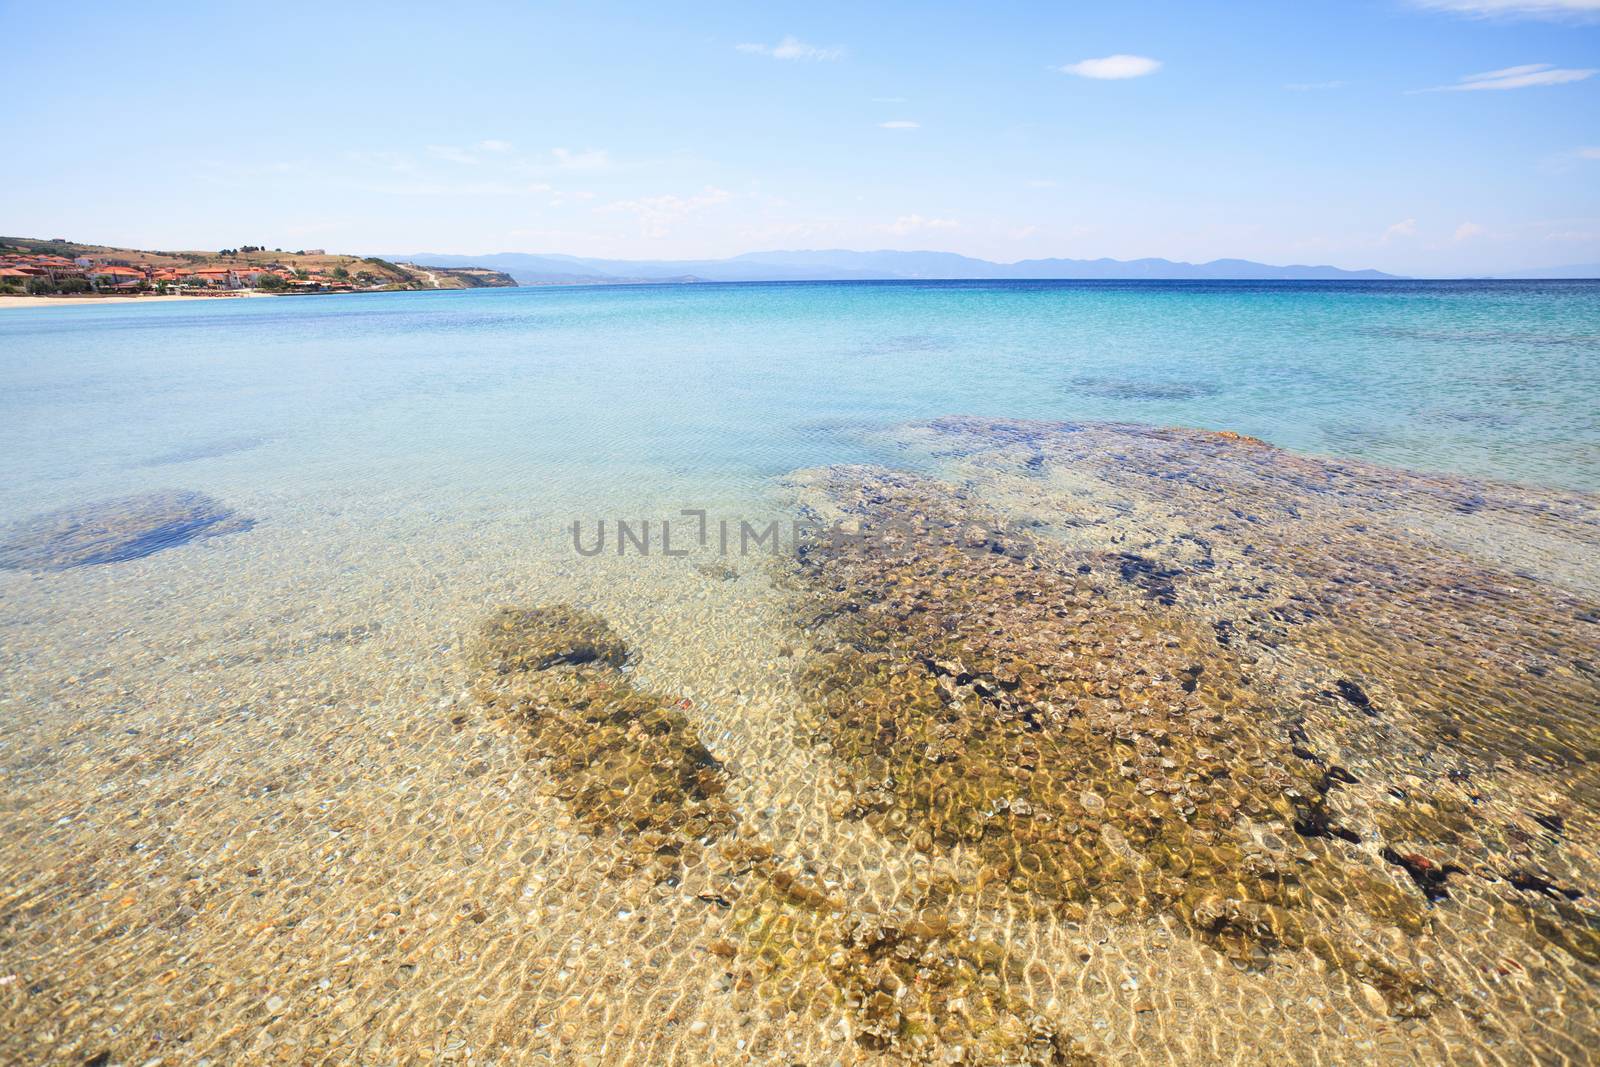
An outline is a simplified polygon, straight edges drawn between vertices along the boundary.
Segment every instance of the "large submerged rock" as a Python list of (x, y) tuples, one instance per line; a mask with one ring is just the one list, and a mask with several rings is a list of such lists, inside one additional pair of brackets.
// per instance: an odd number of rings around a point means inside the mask
[(0, 569), (58, 571), (83, 566), (133, 560), (197, 540), (248, 530), (255, 524), (209, 496), (197, 492), (170, 490), (123, 497), (52, 511), (15, 524), (0, 534)]
[(1600, 965), (1600, 915), (1591, 904), (1600, 869), (1593, 843), (1600, 814), (1600, 675), (1593, 655), (1600, 617), (1582, 550), (1600, 544), (1600, 502), (1591, 497), (1301, 457), (1233, 433), (948, 418), (894, 430), (894, 443), (941, 469), (942, 479), (858, 466), (804, 473), (795, 482), (810, 519), (844, 527), (803, 547), (793, 577), (817, 647), (800, 678), (809, 698), (801, 732), (840, 764), (846, 793), (837, 810), (935, 855), (977, 859), (973, 883), (1031, 909), (1134, 917), (1166, 914), (1246, 968), (1264, 968), (1281, 955), (1307, 953), (1379, 992), (1395, 1016), (1416, 1016), (1492, 994), (1460, 980), (1471, 969), (1436, 960), (1536, 948), (1555, 970)]
[(565, 603), (525, 608), (505, 607), (483, 620), (469, 646), (468, 661), (480, 673), (475, 693), (486, 708), (524, 726), (536, 756), (546, 762), (551, 789), (587, 828), (620, 834), (626, 869), (650, 865), (669, 875), (680, 853), (723, 836), (733, 824), (732, 813), (724, 797), (726, 772), (702, 742), (678, 702), (636, 687), (619, 668), (629, 655), (626, 643), (601, 616)]
[(731, 776), (701, 740), (687, 710), (691, 704), (639, 689), (620, 669), (630, 650), (603, 617), (569, 604), (498, 609), (482, 622), (468, 644), (468, 663), (479, 675), (474, 691), (483, 708), (524, 728), (547, 775), (547, 787), (587, 830), (608, 836), (618, 849), (614, 877), (644, 873), (675, 885), (685, 866), (713, 865), (715, 890), (699, 898), (727, 910), (740, 943), (714, 942), (706, 948), (722, 957), (740, 957), (760, 974), (769, 993), (792, 1009), (828, 1014), (841, 1005), (853, 1021), (849, 1030), (862, 1047), (894, 1055), (898, 1061), (993, 1067), (1090, 1067), (1096, 1060), (1004, 984), (1020, 968), (1003, 947), (979, 940), (927, 906), (896, 915), (841, 899), (784, 860), (742, 825), (728, 794)]

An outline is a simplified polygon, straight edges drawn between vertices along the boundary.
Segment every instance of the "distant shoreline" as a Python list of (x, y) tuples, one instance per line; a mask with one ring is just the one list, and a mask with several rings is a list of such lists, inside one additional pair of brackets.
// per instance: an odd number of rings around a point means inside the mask
[(36, 295), (0, 296), (0, 308), (111, 304), (121, 305), (181, 301), (213, 301), (254, 298), (271, 294), (247, 291), (232, 291), (213, 294), (157, 294), (133, 296), (118, 296), (91, 294), (77, 294), (48, 296)]

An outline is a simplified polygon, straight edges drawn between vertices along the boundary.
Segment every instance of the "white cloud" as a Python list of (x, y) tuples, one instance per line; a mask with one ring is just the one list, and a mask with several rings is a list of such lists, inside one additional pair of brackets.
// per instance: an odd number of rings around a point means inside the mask
[(955, 219), (929, 218), (916, 214), (899, 216), (893, 223), (878, 226), (881, 231), (903, 236), (919, 231), (953, 229), (961, 225)]
[(1412, 0), (1413, 5), (1421, 8), (1481, 18), (1502, 17), (1567, 18), (1573, 17), (1582, 18), (1600, 16), (1600, 0)]
[(761, 43), (741, 43), (735, 46), (737, 50), (745, 53), (767, 56), (774, 59), (789, 61), (834, 61), (843, 57), (844, 49), (838, 46), (820, 47), (809, 44), (789, 34), (775, 45), (769, 45)]
[(881, 128), (897, 130), (920, 129), (920, 123), (912, 120), (891, 120), (879, 124)]
[(552, 148), (557, 167), (563, 170), (586, 170), (590, 171), (607, 169), (611, 162), (607, 150), (590, 149), (575, 151), (562, 147)]
[(1415, 236), (1417, 232), (1417, 226), (1415, 218), (1409, 218), (1391, 225), (1387, 228), (1381, 239), (1381, 243), (1386, 244), (1396, 238), (1406, 238)]
[(1579, 158), (1589, 160), (1600, 160), (1600, 147), (1585, 147), (1577, 150), (1576, 154)]
[(611, 213), (616, 212), (633, 214), (638, 218), (642, 235), (648, 238), (665, 237), (673, 224), (688, 216), (731, 199), (732, 194), (726, 190), (708, 186), (701, 194), (689, 197), (682, 197), (671, 194), (613, 202), (594, 209), (599, 212)]
[(1160, 61), (1147, 57), (1124, 54), (1118, 54), (1105, 57), (1087, 59), (1060, 67), (1061, 72), (1092, 79), (1113, 80), (1134, 78), (1152, 74), (1163, 65)]
[(1539, 86), (1553, 85), (1585, 80), (1599, 72), (1598, 68), (1557, 68), (1549, 64), (1527, 64), (1463, 77), (1455, 84), (1414, 91), (1419, 92), (1444, 92), (1490, 90), (1508, 90)]
[(1059, 183), (1051, 179), (1030, 179), (1025, 183), (1029, 188), (1042, 189), (1057, 188)]
[(479, 150), (496, 153), (502, 153), (509, 152), (513, 146), (511, 142), (503, 140), (493, 139), (485, 139), (477, 143), (475, 147)]
[(1297, 92), (1310, 92), (1340, 89), (1346, 86), (1347, 82), (1340, 80), (1306, 83), (1289, 83), (1282, 86), (1285, 90)]
[(1484, 227), (1476, 223), (1468, 221), (1460, 224), (1454, 234), (1454, 240), (1459, 242), (1483, 235), (1486, 231)]

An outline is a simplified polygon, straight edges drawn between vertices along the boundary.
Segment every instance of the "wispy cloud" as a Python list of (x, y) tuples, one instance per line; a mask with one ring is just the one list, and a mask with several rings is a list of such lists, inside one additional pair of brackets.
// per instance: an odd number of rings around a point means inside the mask
[(1114, 80), (1134, 78), (1152, 74), (1162, 66), (1161, 61), (1143, 56), (1124, 54), (1117, 54), (1105, 57), (1086, 59), (1060, 67), (1061, 72), (1091, 79)]
[(916, 214), (899, 216), (893, 223), (878, 226), (878, 230), (902, 236), (921, 231), (954, 229), (959, 227), (960, 223), (954, 219), (940, 218), (929, 218)]
[(1051, 179), (1030, 179), (1025, 183), (1029, 188), (1042, 189), (1057, 188), (1059, 183), (1055, 180)]
[(1561, 19), (1566, 18), (1600, 18), (1600, 0), (1411, 0), (1413, 6), (1425, 9), (1452, 13), (1478, 18), (1523, 17)]
[(1577, 150), (1576, 154), (1578, 158), (1589, 160), (1600, 160), (1600, 147), (1585, 147)]
[(693, 214), (731, 199), (732, 194), (726, 190), (708, 186), (703, 192), (695, 196), (683, 197), (670, 194), (612, 202), (594, 209), (603, 213), (625, 213), (635, 215), (639, 221), (642, 235), (649, 238), (657, 238), (667, 236), (673, 224)]
[(1508, 90), (1561, 84), (1585, 80), (1600, 72), (1598, 68), (1559, 68), (1543, 63), (1515, 66), (1463, 77), (1453, 84), (1412, 91), (1418, 93), (1493, 90)]
[(911, 120), (890, 120), (879, 124), (880, 128), (895, 130), (904, 130), (919, 129), (921, 124), (919, 122)]
[(1303, 83), (1289, 83), (1282, 86), (1286, 90), (1296, 92), (1309, 92), (1334, 90), (1346, 87), (1347, 82), (1340, 80), (1331, 80), (1330, 81)]
[(1569, 229), (1563, 230), (1551, 231), (1544, 236), (1543, 240), (1552, 242), (1569, 243), (1583, 243), (1600, 242), (1600, 229)]
[(1487, 233), (1484, 227), (1474, 222), (1466, 221), (1458, 226), (1454, 234), (1454, 240), (1458, 242), (1465, 241)]
[(1396, 238), (1407, 238), (1415, 236), (1417, 232), (1417, 226), (1415, 218), (1408, 218), (1388, 226), (1379, 242), (1386, 245)]
[(760, 43), (740, 43), (735, 46), (738, 51), (788, 61), (834, 61), (843, 57), (844, 49), (838, 46), (824, 47), (814, 46), (791, 35), (786, 36), (775, 45)]
[(478, 150), (499, 154), (509, 152), (514, 147), (510, 141), (496, 139), (486, 139), (478, 142), (475, 146)]

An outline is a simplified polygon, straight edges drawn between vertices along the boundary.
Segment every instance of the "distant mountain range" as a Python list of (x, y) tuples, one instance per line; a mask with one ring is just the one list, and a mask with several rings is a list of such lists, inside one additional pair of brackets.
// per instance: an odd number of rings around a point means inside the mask
[(524, 285), (665, 282), (747, 282), (751, 281), (1059, 279), (1264, 280), (1379, 280), (1397, 277), (1374, 270), (1349, 271), (1329, 266), (1275, 266), (1238, 259), (1221, 259), (1199, 264), (1152, 258), (1132, 260), (1035, 259), (1003, 264), (941, 251), (761, 251), (720, 260), (611, 260), (552, 254), (505, 253), (477, 256), (424, 253), (386, 254), (383, 259), (441, 267), (480, 267), (503, 271)]

